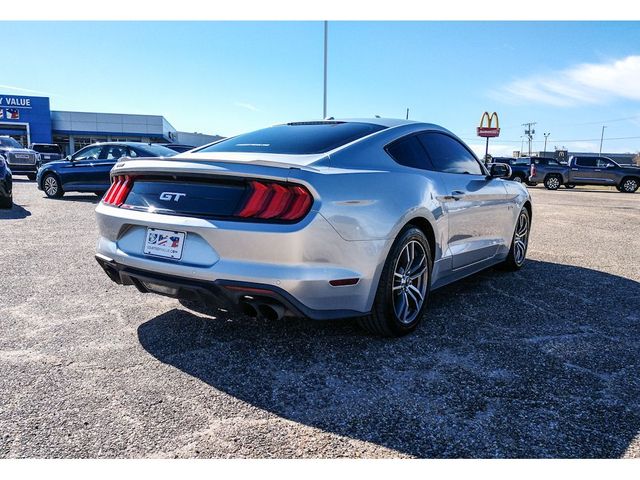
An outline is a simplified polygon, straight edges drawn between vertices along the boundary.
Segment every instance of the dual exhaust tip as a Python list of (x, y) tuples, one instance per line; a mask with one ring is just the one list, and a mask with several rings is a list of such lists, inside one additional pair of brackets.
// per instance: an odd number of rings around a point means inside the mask
[(242, 300), (239, 305), (242, 312), (249, 317), (258, 318), (264, 318), (269, 321), (276, 321), (282, 319), (285, 313), (285, 308), (280, 304), (275, 302), (253, 301)]

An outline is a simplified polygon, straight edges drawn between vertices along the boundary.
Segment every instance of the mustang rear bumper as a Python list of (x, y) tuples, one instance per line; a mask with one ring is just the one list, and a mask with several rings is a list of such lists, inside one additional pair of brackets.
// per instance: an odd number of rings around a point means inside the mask
[(283, 289), (272, 285), (219, 279), (214, 281), (207, 281), (191, 279), (142, 270), (119, 264), (112, 259), (100, 254), (96, 254), (95, 258), (111, 280), (120, 285), (133, 285), (140, 291), (144, 293), (154, 293), (180, 299), (197, 301), (212, 307), (238, 311), (244, 311), (242, 306), (248, 303), (253, 305), (268, 304), (282, 307), (286, 316), (306, 317), (316, 320), (325, 320), (363, 316), (365, 313), (352, 310), (341, 309), (331, 310), (319, 310), (308, 308)]
[[(378, 278), (390, 244), (389, 240), (353, 241), (344, 240), (319, 212), (312, 212), (302, 221), (291, 225), (264, 223), (229, 221), (143, 212), (114, 207), (100, 203), (96, 209), (97, 220), (100, 233), (96, 249), (97, 254), (124, 268), (179, 280), (190, 285), (219, 285), (221, 281), (236, 282), (240, 285), (259, 285), (290, 302), (300, 314), (313, 318), (337, 318), (345, 316), (366, 315), (372, 307)], [(181, 260), (165, 259), (145, 254), (144, 249), (148, 228), (153, 228), (186, 233)], [(358, 279), (354, 284), (335, 286), (331, 283), (345, 279)]]

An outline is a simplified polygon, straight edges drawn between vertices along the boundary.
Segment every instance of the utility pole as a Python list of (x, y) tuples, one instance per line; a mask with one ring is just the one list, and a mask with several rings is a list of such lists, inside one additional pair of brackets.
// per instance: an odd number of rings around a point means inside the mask
[(528, 141), (529, 157), (531, 156), (532, 151), (532, 143), (533, 137), (535, 134), (535, 129), (531, 128), (537, 123), (535, 122), (528, 122), (530, 123), (525, 123), (521, 126), (525, 127), (524, 134), (528, 137)]
[(327, 50), (328, 44), (328, 21), (324, 21), (324, 84), (323, 107), (323, 119), (327, 118), (327, 66), (328, 54)]
[(601, 136), (600, 147), (599, 151), (599, 155), (603, 154), (602, 153), (603, 139), (604, 135), (604, 131), (607, 126), (603, 125), (602, 127)]
[(543, 157), (547, 157), (546, 156), (547, 140), (549, 135), (550, 135), (550, 132), (548, 132), (543, 134), (545, 139), (544, 146), (544, 150)]
[(522, 157), (522, 153), (524, 141), (524, 137), (522, 134), (521, 138), (521, 142), (520, 157)]
[(409, 108), (407, 108), (406, 111), (406, 118), (408, 121), (409, 117)]

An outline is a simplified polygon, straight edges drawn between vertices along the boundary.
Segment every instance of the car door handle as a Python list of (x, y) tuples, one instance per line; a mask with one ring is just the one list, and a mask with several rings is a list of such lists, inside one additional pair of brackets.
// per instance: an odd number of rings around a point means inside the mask
[(463, 191), (458, 190), (454, 190), (448, 198), (456, 201), (461, 199), (465, 196), (465, 192)]

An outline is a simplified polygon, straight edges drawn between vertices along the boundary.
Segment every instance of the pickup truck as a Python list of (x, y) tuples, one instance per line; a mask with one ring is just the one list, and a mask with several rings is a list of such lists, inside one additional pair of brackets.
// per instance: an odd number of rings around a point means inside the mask
[(32, 150), (38, 152), (40, 155), (40, 161), (37, 167), (39, 167), (43, 164), (48, 163), (54, 161), (61, 160), (64, 156), (63, 152), (59, 145), (55, 144), (37, 143), (33, 143), (30, 147)]
[(556, 190), (562, 185), (568, 188), (572, 188), (577, 185), (611, 185), (616, 187), (618, 191), (626, 193), (634, 193), (640, 186), (640, 167), (626, 166), (621, 166), (609, 158), (598, 156), (572, 156), (567, 165), (555, 165), (540, 163), (533, 164), (529, 182), (543, 182), (545, 187), (550, 190)]
[(492, 161), (498, 163), (505, 163), (511, 166), (511, 176), (507, 179), (520, 183), (524, 183), (529, 186), (535, 186), (536, 182), (530, 182), (529, 180), (532, 157), (521, 157), (517, 158), (509, 157), (493, 157)]

